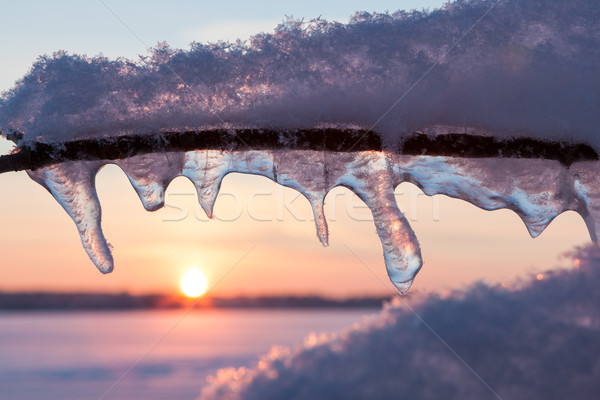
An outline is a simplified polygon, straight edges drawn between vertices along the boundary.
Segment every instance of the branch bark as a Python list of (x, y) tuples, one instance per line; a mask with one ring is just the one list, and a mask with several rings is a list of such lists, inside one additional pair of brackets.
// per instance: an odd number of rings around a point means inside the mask
[[(308, 150), (333, 152), (388, 151), (399, 154), (478, 158), (535, 158), (556, 160), (567, 166), (578, 161), (599, 160), (598, 154), (590, 145), (579, 143), (551, 142), (528, 138), (518, 138), (502, 140), (493, 137), (453, 133), (431, 136), (416, 133), (403, 140), (394, 148), (384, 148), (381, 138), (377, 132), (365, 130), (323, 128), (294, 130), (242, 129), (229, 130), (221, 129), (180, 132), (164, 132), (153, 135), (124, 135), (107, 138), (82, 139), (56, 143), (35, 142), (28, 145), (21, 145), (11, 154), (0, 157), (0, 173), (23, 170), (34, 170), (45, 166), (69, 161), (125, 159), (136, 155), (159, 152), (173, 152), (210, 149), (239, 151), (250, 150)], [(21, 137), (17, 132), (3, 135), (19, 144)]]

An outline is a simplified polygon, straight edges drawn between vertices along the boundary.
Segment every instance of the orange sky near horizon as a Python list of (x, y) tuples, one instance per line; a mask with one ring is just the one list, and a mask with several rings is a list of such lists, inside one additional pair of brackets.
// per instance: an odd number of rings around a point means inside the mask
[[(330, 231), (330, 246), (324, 249), (317, 239), (308, 202), (294, 190), (282, 187), (263, 177), (235, 174), (226, 177), (215, 210), (215, 219), (209, 221), (197, 203), (192, 183), (181, 177), (172, 182), (167, 191), (167, 207), (152, 213), (145, 211), (123, 172), (116, 166), (108, 165), (99, 172), (96, 183), (103, 210), (103, 229), (108, 240), (114, 247), (115, 271), (103, 276), (94, 266), (83, 249), (74, 224), (48, 192), (21, 172), (0, 175), (0, 185), (5, 189), (0, 201), (0, 219), (4, 228), (0, 234), (0, 291), (81, 291), (179, 294), (179, 280), (188, 267), (199, 267), (206, 273), (210, 287), (218, 282), (208, 295), (222, 296), (251, 295), (317, 294), (336, 297), (391, 294), (379, 241), (369, 212), (356, 196), (342, 188), (335, 188), (326, 198), (326, 210)], [(492, 283), (509, 282), (559, 265), (558, 256), (574, 246), (589, 243), (589, 237), (582, 219), (573, 212), (567, 212), (557, 218), (539, 238), (532, 240), (517, 215), (507, 209), (487, 213), (465, 202), (442, 196), (428, 197), (412, 184), (404, 183), (396, 191), (398, 201), (421, 242), (424, 264), (411, 291), (440, 291), (463, 288), (478, 280)]]

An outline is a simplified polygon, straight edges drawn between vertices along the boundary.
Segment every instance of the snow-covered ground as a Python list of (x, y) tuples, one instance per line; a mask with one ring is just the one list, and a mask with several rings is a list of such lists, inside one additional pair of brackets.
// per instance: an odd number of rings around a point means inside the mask
[(572, 269), (539, 274), (511, 289), (479, 285), (446, 298), (430, 298), (418, 303), (409, 298), (397, 298), (376, 317), (337, 334), (306, 337), (304, 345), (293, 348), (275, 348), (248, 367), (223, 369), (208, 379), (211, 385), (203, 390), (201, 399), (235, 400), (242, 399), (385, 399), (389, 398), (408, 399), (557, 399), (574, 398), (582, 400), (595, 399), (600, 388), (600, 363), (597, 355), (600, 350), (600, 322), (598, 284), (600, 277), (600, 254), (595, 246), (572, 253)]

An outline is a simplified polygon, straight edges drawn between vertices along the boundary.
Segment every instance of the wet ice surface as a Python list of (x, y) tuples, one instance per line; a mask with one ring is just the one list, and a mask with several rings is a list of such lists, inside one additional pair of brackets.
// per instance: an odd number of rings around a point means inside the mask
[[(556, 216), (567, 210), (577, 211), (586, 222), (591, 238), (595, 241), (598, 234), (597, 222), (600, 208), (598, 191), (598, 162), (577, 162), (568, 167), (554, 160), (532, 159), (473, 159), (449, 157), (409, 156), (375, 151), (343, 153), (302, 150), (247, 151), (196, 150), (198, 151), (153, 153), (114, 161), (125, 172), (147, 210), (152, 211), (164, 207), (164, 194), (167, 186), (176, 176), (186, 176), (195, 184), (200, 205), (211, 217), (223, 178), (233, 172), (265, 176), (282, 185), (299, 191), (309, 200), (314, 214), (317, 236), (324, 246), (328, 244), (328, 231), (323, 206), (327, 192), (338, 186), (344, 186), (353, 191), (371, 210), (376, 230), (381, 241), (388, 277), (401, 293), (407, 292), (423, 263), (418, 239), (396, 203), (393, 190), (402, 182), (412, 182), (428, 195), (443, 194), (466, 201), (486, 210), (511, 209), (520, 216), (532, 237), (538, 236)], [(112, 254), (101, 229), (101, 211), (94, 183), (96, 172), (105, 162), (93, 161), (62, 163), (28, 172), (31, 178), (45, 187), (65, 209), (78, 228), (84, 248), (99, 270), (105, 273), (113, 270)]]

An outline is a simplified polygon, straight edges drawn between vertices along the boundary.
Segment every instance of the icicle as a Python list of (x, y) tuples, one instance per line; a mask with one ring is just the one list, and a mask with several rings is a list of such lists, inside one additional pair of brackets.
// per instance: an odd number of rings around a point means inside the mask
[(574, 208), (581, 215), (585, 222), (592, 241), (597, 243), (600, 236), (600, 193), (598, 190), (600, 187), (600, 163), (596, 162), (582, 162), (571, 165), (570, 170), (574, 188), (578, 202), (578, 207)]
[(184, 165), (182, 175), (188, 177), (194, 184), (196, 188), (199, 202), (209, 218), (213, 217), (214, 206), (221, 186), (222, 180), (227, 173), (231, 172), (230, 167), (230, 160), (229, 153), (212, 150), (207, 150), (203, 151), (193, 151), (185, 153)]
[(416, 184), (428, 195), (443, 194), (467, 201), (486, 210), (495, 210), (505, 208), (511, 209), (518, 214), (526, 226), (530, 235), (535, 238), (540, 235), (557, 215), (569, 209), (576, 209), (577, 203), (572, 179), (568, 178), (566, 168), (556, 161), (536, 159), (531, 160), (521, 159), (462, 159), (442, 157), (422, 157), (400, 156), (394, 159), (394, 172), (396, 176), (404, 176), (407, 180)]
[(181, 173), (183, 162), (183, 158), (181, 153), (156, 153), (131, 157), (124, 160), (119, 160), (115, 163), (123, 169), (132, 185), (136, 191), (145, 209), (149, 211), (156, 211), (164, 206), (165, 192), (166, 188), (171, 181)]
[(310, 203), (314, 218), (317, 236), (322, 245), (328, 247), (328, 228), (323, 208), (324, 199), (326, 194), (330, 189), (326, 153), (318, 151), (288, 151), (286, 152), (276, 152), (274, 159), (274, 163), (277, 174), (273, 179), (277, 182), (285, 186), (297, 190), (305, 196)]
[(525, 225), (528, 231), (529, 235), (533, 238), (538, 237), (549, 225), (556, 216), (557, 215), (548, 216), (550, 217), (541, 218), (534, 216), (527, 216), (521, 215), (521, 218)]
[(319, 240), (324, 247), (328, 247), (328, 228), (326, 218), (325, 218), (323, 206), (324, 202), (324, 197), (319, 197), (312, 196), (308, 198), (311, 205), (315, 221), (316, 231)]
[(95, 175), (102, 163), (96, 162), (70, 162), (44, 168), (34, 171), (27, 171), (30, 177), (48, 190), (74, 221), (78, 229), (84, 248), (93, 262), (102, 273), (110, 273), (113, 269), (113, 259), (109, 247), (101, 230), (101, 210), (95, 187)]
[[(511, 209), (521, 217), (532, 237), (538, 236), (557, 215), (567, 210), (575, 210), (583, 216), (594, 242), (600, 236), (600, 204), (598, 162), (578, 162), (567, 168), (556, 161), (515, 159), (471, 159), (419, 156), (399, 156), (381, 152), (366, 152), (346, 153), (298, 150), (274, 151), (232, 151), (201, 150), (188, 152), (142, 155), (114, 162), (125, 171), (146, 209), (155, 210), (163, 205), (165, 188), (178, 174), (188, 177), (196, 187), (200, 204), (211, 218), (223, 177), (232, 171), (265, 176), (284, 186), (297, 190), (307, 198), (314, 214), (317, 236), (325, 247), (328, 243), (328, 230), (323, 208), (325, 196), (331, 188), (341, 185), (351, 188), (371, 209), (376, 229), (381, 241), (388, 275), (398, 290), (405, 294), (422, 264), (419, 244), (414, 233), (395, 202), (394, 187), (401, 181), (413, 182), (429, 195), (444, 194), (467, 201), (486, 210)], [(65, 163), (28, 173), (32, 178), (50, 191), (76, 223), (84, 246), (90, 257), (102, 272), (110, 272), (113, 267), (112, 257), (100, 226), (101, 212), (94, 186), (94, 174), (105, 161)]]
[(422, 260), (418, 240), (407, 220), (399, 209), (395, 201), (393, 180), (386, 156), (382, 153), (368, 153), (361, 156), (357, 156), (356, 161), (348, 168), (352, 176), (347, 175), (340, 180), (340, 184), (350, 187), (366, 204), (371, 210), (378, 235), (382, 243), (385, 262), (389, 278), (401, 294), (406, 293), (410, 287), (415, 276), (422, 266)]

